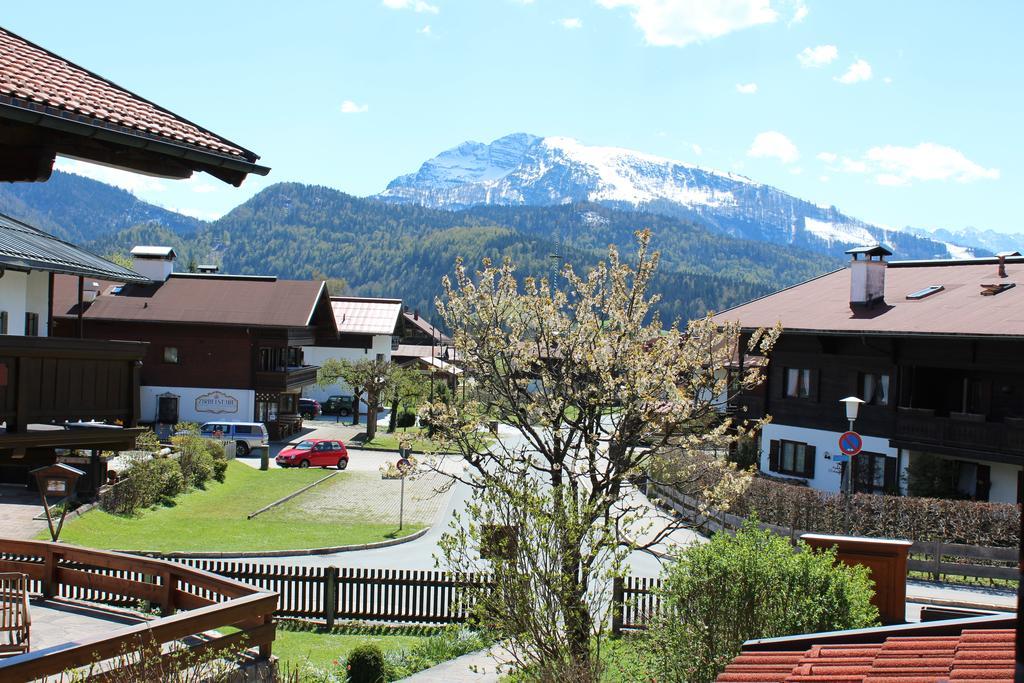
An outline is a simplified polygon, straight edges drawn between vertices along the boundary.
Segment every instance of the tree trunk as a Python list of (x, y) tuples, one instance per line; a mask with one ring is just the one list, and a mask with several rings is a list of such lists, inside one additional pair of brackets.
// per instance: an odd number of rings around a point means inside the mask
[(360, 400), (361, 392), (356, 392), (353, 397), (352, 412), (352, 425), (359, 425), (360, 409)]
[(377, 426), (378, 398), (374, 395), (368, 393), (367, 401), (368, 405), (367, 412), (367, 426), (366, 430), (367, 436), (367, 441), (372, 441), (375, 437)]
[(392, 400), (390, 417), (387, 432), (390, 433), (394, 433), (397, 427), (397, 423), (399, 406), (399, 398), (396, 392)]

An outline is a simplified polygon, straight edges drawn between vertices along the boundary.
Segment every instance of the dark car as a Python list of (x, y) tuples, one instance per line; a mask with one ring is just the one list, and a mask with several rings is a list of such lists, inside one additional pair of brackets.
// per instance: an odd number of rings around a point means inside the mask
[(336, 467), (340, 470), (346, 469), (349, 460), (349, 456), (344, 443), (338, 440), (320, 439), (307, 439), (295, 444), (290, 445), (281, 451), (276, 458), (276, 462), (281, 468), (294, 467), (306, 468), (311, 467)]
[(318, 417), (323, 413), (319, 402), (313, 399), (307, 398), (299, 398), (299, 414), (303, 417), (309, 419), (314, 419)]
[(333, 395), (329, 397), (323, 405), (323, 414), (346, 416), (351, 415), (353, 398), (352, 396)]

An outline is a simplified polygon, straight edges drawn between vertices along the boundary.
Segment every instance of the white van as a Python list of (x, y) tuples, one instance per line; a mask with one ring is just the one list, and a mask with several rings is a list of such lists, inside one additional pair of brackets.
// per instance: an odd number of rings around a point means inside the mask
[(251, 448), (269, 446), (269, 436), (265, 424), (256, 422), (209, 422), (203, 424), (200, 429), (200, 435), (209, 438), (217, 438), (235, 440), (235, 456), (243, 457), (249, 454)]

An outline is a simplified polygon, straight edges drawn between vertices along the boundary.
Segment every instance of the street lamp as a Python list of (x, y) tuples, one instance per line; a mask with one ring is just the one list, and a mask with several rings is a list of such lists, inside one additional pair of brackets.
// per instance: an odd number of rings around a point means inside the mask
[[(852, 504), (854, 468), (854, 462), (855, 452), (849, 452), (846, 466), (845, 495), (845, 513), (848, 534), (852, 528), (851, 511)], [(853, 432), (855, 420), (857, 418), (860, 406), (865, 401), (855, 396), (850, 396), (840, 400), (840, 403), (844, 404), (845, 408), (846, 417), (849, 423), (849, 432)], [(860, 450), (858, 445), (857, 452)]]

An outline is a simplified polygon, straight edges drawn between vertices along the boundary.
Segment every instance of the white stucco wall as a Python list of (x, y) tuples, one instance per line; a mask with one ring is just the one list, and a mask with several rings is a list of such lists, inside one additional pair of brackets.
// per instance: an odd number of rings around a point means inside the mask
[(7, 270), (0, 279), (0, 311), (6, 311), (8, 315), (8, 335), (23, 335), (25, 331), (25, 314), (30, 311), (39, 315), (39, 336), (48, 336), (47, 322), (48, 308), (49, 274), (44, 271), (34, 271), (26, 273)]
[[(173, 394), (179, 397), (179, 421), (188, 421), (202, 423), (216, 420), (250, 422), (254, 419), (255, 392), (251, 390), (206, 388), (154, 386), (142, 385), (140, 389), (141, 395), (141, 422), (155, 422), (158, 414), (158, 397), (165, 394)], [(220, 394), (211, 396), (212, 391)], [(220, 395), (227, 395), (227, 399)]]
[[(329, 359), (347, 360), (353, 362), (364, 360), (375, 360), (378, 354), (382, 354), (386, 362), (392, 359), (391, 335), (375, 335), (372, 339), (372, 345), (369, 349), (357, 348), (331, 347), (311, 346), (303, 347), (304, 362), (311, 365), (321, 365)], [(324, 389), (316, 384), (303, 388), (302, 396), (322, 402), (332, 395), (352, 395), (354, 391), (345, 383), (341, 381)], [(365, 402), (361, 402), (364, 410), (366, 406)]]
[[(801, 479), (769, 471), (769, 458), (770, 440), (785, 440), (804, 443), (816, 447), (815, 476), (807, 481), (812, 488), (826, 491), (837, 492), (841, 490), (841, 465), (832, 460), (833, 455), (839, 453), (838, 439), (842, 432), (813, 429), (771, 423), (763, 427), (761, 441), (761, 470), (774, 476)], [(898, 454), (897, 449), (890, 447), (888, 438), (861, 434), (864, 442), (863, 450), (895, 458)], [(904, 488), (907, 462), (903, 461), (899, 479), (901, 492)]]

